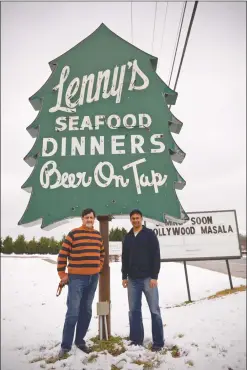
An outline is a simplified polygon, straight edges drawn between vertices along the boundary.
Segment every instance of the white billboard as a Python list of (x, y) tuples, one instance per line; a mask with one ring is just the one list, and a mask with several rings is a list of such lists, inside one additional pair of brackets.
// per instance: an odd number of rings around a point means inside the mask
[[(198, 212), (187, 212), (190, 220), (181, 225), (169, 222), (163, 227), (157, 226), (147, 222), (146, 226), (154, 230), (159, 240), (160, 245), (161, 261), (165, 261), (207, 259), (216, 259), (241, 258), (241, 252), (236, 214), (235, 210), (226, 210), (224, 211)], [(109, 242), (109, 255), (121, 255), (122, 251), (122, 242)]]
[(174, 260), (212, 259), (241, 258), (241, 252), (236, 214), (235, 210), (226, 210), (224, 211), (200, 212), (189, 212), (188, 215), (190, 219), (185, 223), (181, 225), (171, 222), (167, 222), (164, 227), (156, 226), (153, 224), (147, 224), (147, 226), (154, 230), (159, 240), (160, 244), (161, 260), (165, 261)]
[(122, 253), (122, 242), (120, 241), (110, 241), (109, 244), (109, 255), (121, 255)]

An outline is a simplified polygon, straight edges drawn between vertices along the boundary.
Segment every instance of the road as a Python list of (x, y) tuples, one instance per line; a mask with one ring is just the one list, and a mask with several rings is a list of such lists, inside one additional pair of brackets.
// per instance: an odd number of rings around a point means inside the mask
[[(219, 272), (223, 273), (228, 274), (227, 269), (226, 262), (221, 260), (211, 260), (209, 261), (187, 261), (187, 264)], [(246, 257), (241, 259), (229, 260), (230, 269), (231, 273), (232, 276), (239, 277), (246, 279), (246, 267), (247, 261)], [(56, 264), (56, 261), (53, 260), (48, 258), (44, 258), (42, 259), (53, 264)], [(32, 257), (26, 257), (28, 258), (39, 258), (41, 257), (34, 256)], [(4, 255), (0, 257), (11, 257), (11, 255), (9, 256)], [(19, 258), (26, 258), (24, 257), (19, 257)], [(14, 258), (18, 258), (17, 256)]]
[[(228, 274), (227, 270), (226, 261), (222, 260), (217, 260), (211, 261), (191, 261), (186, 264), (191, 265), (223, 273)], [(239, 259), (229, 260), (230, 269), (231, 273), (232, 276), (239, 277), (246, 279), (246, 264), (247, 262), (246, 258), (241, 258), (243, 259)]]
[[(215, 260), (217, 261), (199, 261), (187, 262), (187, 264), (196, 266), (215, 271), (223, 273), (228, 274), (227, 270), (226, 263), (225, 261), (221, 261)], [(231, 273), (232, 276), (244, 278), (246, 279), (246, 262), (247, 260), (244, 258), (236, 260), (229, 260), (230, 269)], [(43, 258), (48, 262), (56, 264), (56, 261), (52, 260), (48, 258)]]

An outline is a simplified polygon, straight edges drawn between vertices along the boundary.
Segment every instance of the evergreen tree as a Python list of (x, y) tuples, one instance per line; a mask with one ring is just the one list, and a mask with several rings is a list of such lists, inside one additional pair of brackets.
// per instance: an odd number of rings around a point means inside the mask
[(49, 253), (49, 249), (50, 239), (45, 237), (41, 237), (39, 241), (39, 253), (42, 254), (47, 254)]
[(127, 233), (127, 230), (124, 228), (122, 228), (122, 240), (124, 238)]
[(3, 241), (1, 236), (0, 241), (0, 252), (3, 253)]
[(37, 242), (33, 236), (33, 239), (28, 242), (27, 247), (28, 254), (35, 254), (39, 253), (37, 251)]
[(117, 241), (121, 241), (122, 239), (122, 231), (117, 227), (115, 231), (115, 240)]
[(124, 237), (127, 233), (126, 229), (123, 228), (121, 229), (117, 227), (115, 228), (111, 228), (109, 235), (109, 241), (122, 241)]
[(114, 228), (111, 228), (109, 234), (109, 241), (113, 241), (114, 233)]
[(12, 237), (7, 236), (4, 240), (3, 243), (3, 253), (6, 254), (12, 254), (13, 252), (13, 241)]
[(57, 251), (59, 244), (54, 238), (55, 237), (51, 237), (50, 240), (50, 242), (49, 253), (54, 255), (57, 254)]
[(61, 239), (62, 240), (56, 241), (55, 240), (54, 247), (54, 253), (52, 253), (57, 255), (59, 252), (65, 239), (66, 239), (66, 235), (64, 233)]
[(27, 244), (25, 240), (25, 236), (23, 235), (19, 235), (15, 241), (13, 245), (13, 249), (15, 254), (23, 254), (27, 253)]
[(61, 245), (59, 244), (57, 244), (56, 250), (56, 254), (59, 254), (60, 248), (61, 250)]

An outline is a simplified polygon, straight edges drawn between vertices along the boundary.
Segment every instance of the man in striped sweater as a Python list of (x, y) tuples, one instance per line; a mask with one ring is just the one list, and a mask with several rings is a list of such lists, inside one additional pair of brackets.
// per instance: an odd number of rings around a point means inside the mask
[[(68, 284), (67, 311), (63, 331), (63, 335), (59, 357), (62, 357), (71, 350), (76, 325), (75, 345), (84, 352), (88, 353), (89, 349), (86, 345), (84, 339), (90, 323), (92, 314), (92, 305), (99, 278), (99, 274), (103, 267), (104, 259), (104, 249), (102, 237), (99, 232), (94, 229), (95, 213), (93, 209), (85, 209), (82, 213), (82, 226), (71, 231), (67, 236), (63, 243), (58, 256), (57, 265), (57, 270), (62, 283)], [(67, 266), (68, 273), (65, 272)]]

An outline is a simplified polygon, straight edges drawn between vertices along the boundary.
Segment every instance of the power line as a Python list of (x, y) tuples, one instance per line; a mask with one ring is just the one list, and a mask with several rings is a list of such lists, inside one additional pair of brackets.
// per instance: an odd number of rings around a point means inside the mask
[(170, 75), (169, 82), (168, 81), (168, 86), (170, 86), (172, 76), (175, 62), (176, 57), (177, 53), (177, 51), (180, 39), (181, 32), (183, 24), (185, 12), (187, 4), (187, 0), (184, 4), (180, 20), (180, 22), (178, 30), (177, 40), (175, 49), (173, 59)]
[(155, 13), (154, 18), (153, 33), (152, 48), (152, 54), (153, 52), (154, 39), (155, 31), (156, 18), (157, 10), (157, 1), (155, 4)]
[(185, 53), (189, 38), (190, 34), (194, 19), (198, 3), (198, 1), (196, 1), (194, 5), (193, 9), (189, 26), (187, 33), (185, 42), (184, 47), (182, 52), (182, 56), (180, 62), (180, 63), (177, 75), (174, 87), (174, 90), (176, 90), (177, 85), (181, 69), (181, 68), (183, 61)]
[(162, 33), (161, 45), (160, 50), (160, 54), (162, 50), (164, 36), (165, 32), (166, 19), (167, 17), (168, 7), (169, 3), (167, 2), (166, 2), (166, 6), (164, 19)]
[(131, 41), (133, 45), (133, 15), (132, 4), (132, 0), (131, 3)]

